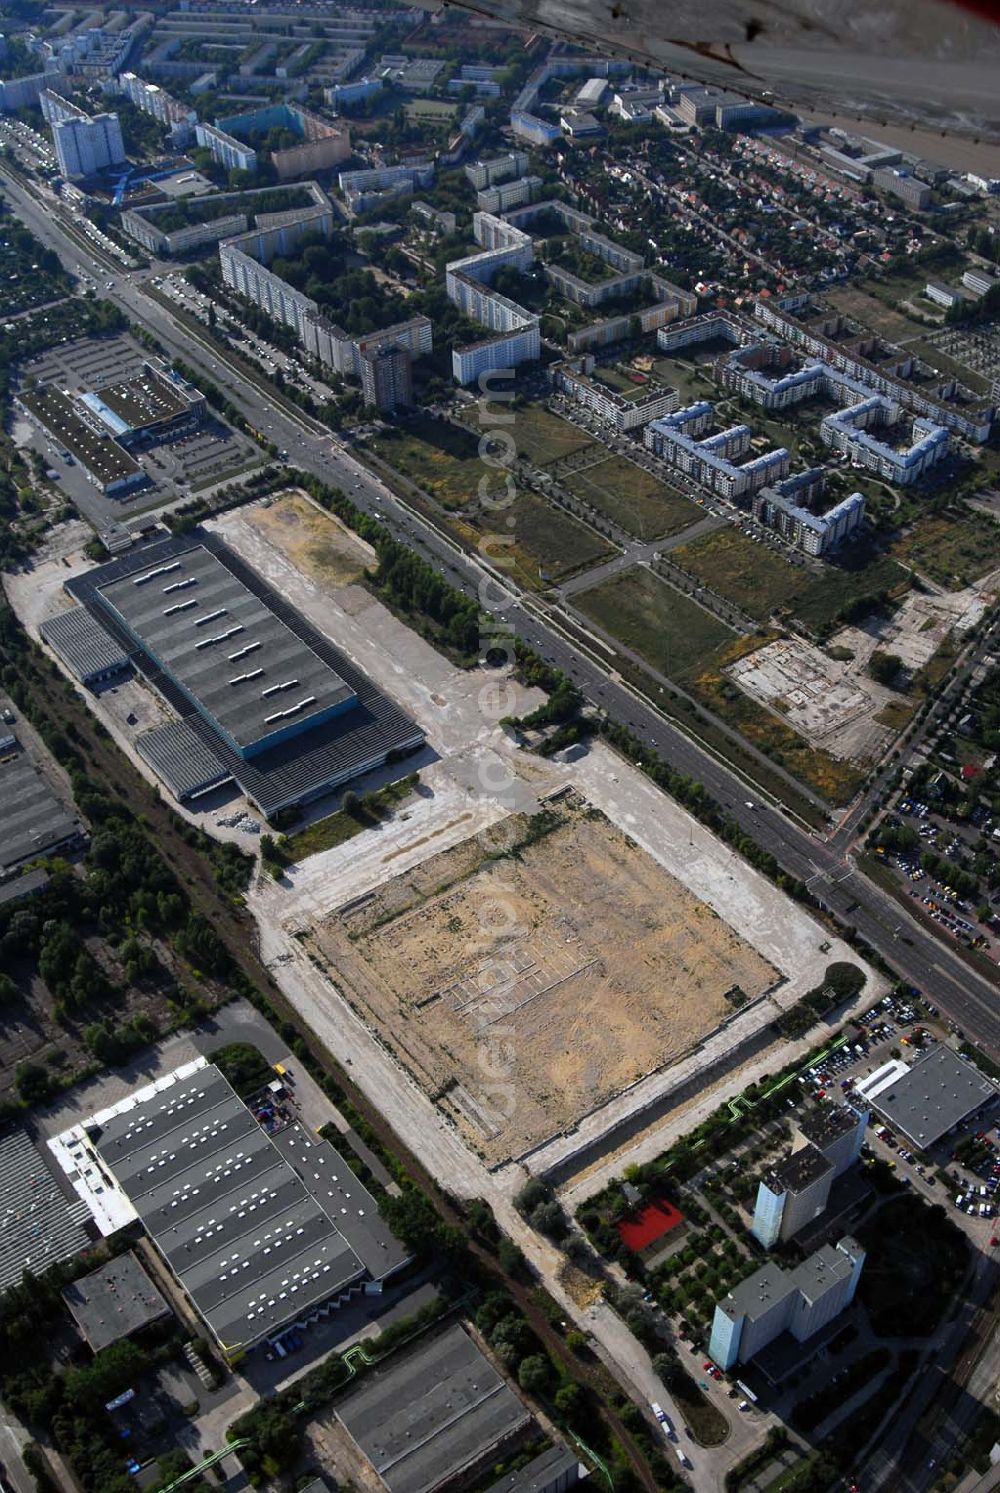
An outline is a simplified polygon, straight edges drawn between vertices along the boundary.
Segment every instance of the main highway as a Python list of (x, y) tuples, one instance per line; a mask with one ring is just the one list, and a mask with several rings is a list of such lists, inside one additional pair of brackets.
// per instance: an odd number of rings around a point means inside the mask
[[(577, 683), (587, 700), (624, 725), (678, 771), (698, 781), (757, 844), (772, 853), (785, 872), (807, 884), (818, 905), (878, 951), (899, 976), (926, 993), (970, 1039), (1000, 1054), (996, 1014), (1000, 1006), (1000, 989), (855, 867), (841, 837), (826, 839), (769, 805), (731, 768), (663, 716), (613, 674), (613, 662), (583, 648), (561, 629), (547, 602), (521, 595), (478, 556), (467, 554), (396, 496), (324, 427), (282, 404), (204, 333), (180, 321), (142, 288), (149, 271), (126, 275), (83, 247), (63, 206), (41, 195), (0, 166), (0, 177), (13, 209), (42, 242), (56, 251), (71, 272), (81, 265), (105, 291), (136, 324), (147, 327), (167, 348), (220, 387), (252, 426), (288, 453), (289, 462), (346, 491), (361, 510), (379, 515), (396, 535), (431, 562), (448, 581), (474, 597)], [(500, 427), (516, 440), (516, 424)]]

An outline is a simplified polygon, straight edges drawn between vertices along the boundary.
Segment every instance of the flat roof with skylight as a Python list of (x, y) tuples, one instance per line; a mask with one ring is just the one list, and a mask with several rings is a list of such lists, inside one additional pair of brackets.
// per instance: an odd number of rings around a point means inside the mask
[(886, 1086), (874, 1088), (865, 1096), (876, 1110), (921, 1150), (931, 1146), (962, 1122), (996, 1100), (1000, 1091), (988, 1077), (945, 1044), (941, 1042)]
[(376, 1203), (336, 1151), (292, 1123), (276, 1140), (266, 1133), (217, 1067), (202, 1060), (130, 1095), (110, 1109), (85, 1120), (50, 1143), (62, 1166), (90, 1176), (95, 1220), (103, 1230), (113, 1222), (103, 1196), (109, 1189), (119, 1195), (118, 1226), (130, 1215), (140, 1220), (227, 1355), (232, 1357), (291, 1326), (327, 1314), (371, 1279), (382, 1280), (409, 1258), (380, 1215)]
[(290, 629), (205, 546), (197, 544), (158, 563), (100, 586), (97, 594), (134, 639), (164, 668), (242, 757), (247, 758), (346, 711), (357, 702), (352, 688)]

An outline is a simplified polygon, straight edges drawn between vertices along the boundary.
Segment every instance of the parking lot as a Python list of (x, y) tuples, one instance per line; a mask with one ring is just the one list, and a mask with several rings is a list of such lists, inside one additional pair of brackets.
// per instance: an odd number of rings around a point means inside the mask
[[(15, 439), (39, 452), (60, 487), (99, 533), (116, 524), (129, 524), (142, 515), (164, 511), (166, 507), (256, 467), (262, 459), (256, 446), (209, 411), (202, 426), (185, 437), (134, 449), (132, 455), (149, 477), (149, 484), (123, 497), (107, 497), (89, 480), (77, 462), (64, 456), (64, 447), (46, 432), (22, 419), (15, 428)], [(21, 369), (21, 379), (33, 378), (39, 386), (51, 384), (72, 394), (128, 381), (139, 374), (148, 353), (127, 334), (108, 338), (87, 338), (59, 344)]]
[[(894, 866), (907, 879), (907, 891), (927, 916), (958, 942), (978, 950), (991, 959), (1000, 960), (1000, 938), (991, 904), (995, 904), (999, 895), (968, 893), (965, 883), (970, 879), (966, 868), (981, 838), (1000, 839), (1000, 828), (980, 805), (967, 824), (956, 824), (934, 810), (934, 805), (904, 795), (882, 828), (888, 844), (876, 846), (875, 856)], [(908, 842), (905, 848), (890, 848), (903, 833)], [(989, 908), (988, 918), (980, 916), (981, 907)]]
[[(1000, 1141), (995, 1124), (965, 1122), (924, 1154), (915, 1153), (873, 1109), (861, 1156), (881, 1159), (904, 1185), (923, 1195), (929, 1203), (949, 1205), (963, 1216), (957, 1220), (979, 1249), (993, 1247), (1000, 1179)], [(858, 1020), (857, 1036), (851, 1036), (821, 1065), (803, 1075), (819, 1096), (832, 1097), (838, 1090), (849, 1100), (856, 1084), (889, 1061), (895, 1051), (909, 1064), (937, 1043), (954, 1039), (937, 1017), (937, 1008), (926, 1005), (927, 1017), (914, 1005), (887, 997)]]

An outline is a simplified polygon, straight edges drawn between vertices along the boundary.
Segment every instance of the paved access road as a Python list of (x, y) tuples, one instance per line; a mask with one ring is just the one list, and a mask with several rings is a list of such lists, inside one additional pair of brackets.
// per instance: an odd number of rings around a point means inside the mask
[[(434, 564), (447, 580), (479, 598), (489, 610), (508, 621), (527, 642), (576, 681), (589, 701), (607, 710), (679, 771), (697, 780), (761, 847), (771, 852), (789, 874), (807, 883), (820, 904), (883, 955), (900, 976), (933, 996), (934, 1001), (973, 1040), (1000, 1052), (996, 1014), (1000, 1000), (997, 987), (969, 967), (955, 951), (931, 933), (894, 900), (857, 871), (841, 847), (799, 826), (775, 808), (767, 807), (737, 774), (676, 727), (561, 633), (545, 604), (498, 583), (478, 559), (459, 552), (454, 544), (399, 500), (337, 440), (304, 415), (287, 413), (237, 367), (228, 364), (220, 347), (176, 322), (169, 311), (143, 293), (141, 276), (108, 269), (66, 232), (64, 210), (28, 191), (0, 166), (0, 175), (14, 210), (43, 243), (55, 250), (70, 269), (80, 264), (108, 288), (103, 292), (136, 322), (148, 327), (167, 348), (218, 384), (253, 426), (288, 452), (289, 462), (345, 489), (360, 509), (383, 516), (391, 530)], [(164, 273), (168, 266), (154, 265), (146, 274)]]

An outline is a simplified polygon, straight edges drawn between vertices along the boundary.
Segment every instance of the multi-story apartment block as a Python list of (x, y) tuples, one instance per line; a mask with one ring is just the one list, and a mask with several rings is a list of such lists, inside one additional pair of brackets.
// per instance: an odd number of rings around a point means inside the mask
[(130, 210), (122, 213), (120, 220), (122, 230), (150, 253), (160, 257), (171, 257), (187, 253), (196, 248), (237, 236), (247, 230), (249, 221), (245, 213), (237, 213), (199, 223), (194, 223), (166, 233), (157, 227), (155, 219), (138, 210)]
[(872, 184), (899, 200), (911, 210), (924, 211), (931, 205), (931, 187), (911, 174), (886, 165), (872, 170), (870, 179)]
[(745, 456), (751, 446), (752, 430), (746, 425), (734, 426), (703, 439), (698, 439), (713, 421), (713, 407), (706, 400), (649, 423), (644, 432), (644, 444), (658, 456), (703, 486), (730, 501), (752, 494), (788, 474), (790, 458), (786, 448), (777, 448), (737, 465), (736, 459)]
[(430, 160), (389, 166), (353, 170), (339, 173), (338, 186), (346, 197), (354, 193), (384, 189), (402, 184), (412, 190), (430, 185), (434, 179), (434, 164)]
[(469, 163), (464, 168), (466, 178), (475, 189), (480, 190), (526, 174), (528, 169), (529, 158), (527, 153), (515, 150), (503, 155)]
[(825, 1245), (789, 1273), (770, 1262), (745, 1280), (716, 1305), (709, 1345), (709, 1355), (724, 1371), (752, 1359), (787, 1329), (798, 1342), (806, 1342), (852, 1303), (864, 1265), (865, 1252), (852, 1236), (843, 1236), (835, 1246)]
[(533, 200), (543, 186), (541, 178), (531, 175), (487, 187), (477, 192), (477, 209), (491, 214), (503, 213)]
[(449, 236), (455, 233), (457, 225), (457, 218), (455, 213), (434, 208), (431, 204), (420, 200), (414, 200), (410, 205), (411, 214), (436, 233)]
[(684, 319), (660, 331), (657, 336), (657, 346), (662, 351), (670, 353), (685, 347), (695, 346), (718, 339), (724, 339), (739, 347), (752, 340), (754, 334), (750, 324), (732, 312), (714, 311), (699, 316), (693, 314), (697, 304), (697, 298), (691, 294), (691, 309), (681, 312)]
[(195, 110), (181, 104), (157, 84), (144, 81), (133, 72), (123, 72), (118, 79), (118, 86), (134, 106), (169, 128), (172, 143), (182, 148), (194, 140), (197, 115)]
[(881, 395), (876, 394), (853, 405), (826, 416), (820, 426), (820, 434), (825, 444), (848, 455), (854, 465), (873, 471), (896, 486), (909, 486), (948, 455), (950, 440), (948, 430), (923, 416), (912, 421), (911, 444), (900, 449), (870, 434), (871, 430), (895, 426), (902, 418), (903, 412), (899, 405)]
[(73, 181), (88, 178), (110, 167), (124, 162), (126, 157), (118, 115), (111, 113), (103, 113), (90, 117), (81, 112), (81, 117), (65, 117), (55, 120), (52, 125), (53, 141), (60, 173), (66, 180)]
[(348, 105), (361, 102), (382, 92), (384, 85), (381, 79), (362, 78), (351, 82), (337, 84), (324, 90), (324, 96), (328, 105), (336, 110)]
[(962, 278), (963, 286), (977, 296), (982, 296), (995, 287), (1000, 282), (996, 277), (977, 267), (973, 267), (964, 271)]
[(825, 1211), (833, 1182), (857, 1160), (870, 1111), (845, 1104), (818, 1109), (803, 1117), (796, 1126), (796, 1137), (792, 1153), (769, 1169), (759, 1184), (751, 1232), (766, 1249), (790, 1239)]
[(812, 486), (814, 479), (819, 478), (818, 492), (822, 492), (826, 474), (821, 467), (799, 474), (791, 475), (772, 486), (762, 488), (753, 498), (753, 514), (759, 523), (781, 535), (787, 542), (813, 556), (820, 557), (838, 546), (861, 526), (865, 512), (865, 497), (860, 491), (850, 494), (824, 511), (816, 512), (807, 503), (808, 494), (802, 490)]
[(395, 413), (398, 408), (411, 406), (413, 402), (411, 355), (405, 347), (397, 345), (381, 345), (363, 351), (359, 354), (364, 405), (374, 407), (382, 413)]
[(620, 393), (601, 383), (592, 376), (594, 365), (592, 357), (585, 357), (574, 362), (567, 361), (553, 366), (552, 377), (554, 386), (576, 402), (582, 404), (620, 431), (635, 430), (678, 409), (680, 394), (673, 388), (656, 387), (644, 393), (638, 390), (635, 397)]
[(294, 331), (305, 351), (339, 373), (363, 377), (362, 359), (384, 347), (402, 347), (412, 359), (432, 351), (432, 322), (423, 315), (355, 339), (324, 316), (316, 302), (287, 283), (266, 266), (276, 255), (289, 253), (305, 235), (319, 231), (327, 237), (333, 229), (333, 211), (324, 196), (323, 204), (302, 210), (276, 214), (259, 214), (254, 229), (219, 245), (220, 265), (224, 283)]
[[(922, 416), (979, 444), (989, 439), (995, 412), (993, 399), (987, 403), (961, 388), (955, 380), (944, 380), (933, 398), (907, 381), (906, 370), (912, 366), (913, 358), (900, 350), (895, 358), (876, 365), (866, 355), (877, 339), (854, 326), (843, 314), (817, 308), (808, 293), (778, 299), (758, 299), (753, 307), (756, 320), (794, 346), (800, 348), (829, 367), (858, 380), (866, 392), (877, 392)], [(956, 394), (962, 394), (962, 404), (948, 402)]]
[(252, 147), (245, 144), (216, 126), (199, 122), (194, 130), (198, 145), (209, 150), (214, 160), (228, 171), (237, 170), (255, 172), (257, 168), (257, 151)]
[(42, 91), (60, 79), (62, 75), (58, 68), (49, 65), (45, 71), (8, 80), (0, 80), (0, 112), (15, 112), (19, 110), (38, 106)]
[(489, 214), (477, 212), (473, 219), (474, 238), (484, 247), (481, 252), (446, 265), (446, 290), (449, 297), (467, 316), (501, 335), (453, 352), (453, 375), (459, 384), (468, 384), (485, 371), (514, 366), (526, 361), (536, 360), (540, 354), (540, 334), (538, 318), (524, 307), (493, 290), (490, 282), (503, 266), (526, 271), (533, 264), (533, 245), (530, 236), (506, 221)]

